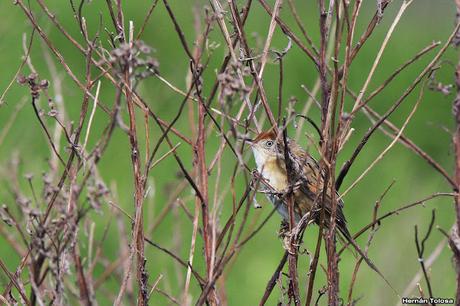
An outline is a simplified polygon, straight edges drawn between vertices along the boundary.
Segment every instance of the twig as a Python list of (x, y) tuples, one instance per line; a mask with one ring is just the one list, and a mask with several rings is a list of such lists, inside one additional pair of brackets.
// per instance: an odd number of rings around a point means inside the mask
[[(418, 233), (418, 228), (416, 224), (415, 227), (415, 240), (417, 251), (418, 256), (418, 260), (421, 266), (425, 280), (426, 281), (430, 297), (434, 297), (431, 282), (429, 276), (428, 276), (424, 260), (425, 243), (432, 231), (435, 219), (435, 211), (433, 208), (432, 213), (432, 215), (430, 223), (427, 231), (424, 237), (421, 242), (419, 242)], [(436, 304), (432, 303), (433, 306)]]

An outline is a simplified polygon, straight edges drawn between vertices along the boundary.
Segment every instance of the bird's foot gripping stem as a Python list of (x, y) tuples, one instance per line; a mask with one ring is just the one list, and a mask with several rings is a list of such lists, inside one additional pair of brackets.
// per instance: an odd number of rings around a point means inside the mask
[(295, 255), (299, 246), (299, 245), (291, 240), (295, 238), (295, 234), (294, 232), (289, 230), (289, 223), (285, 220), (283, 220), (280, 225), (279, 233), (278, 234), (279, 236), (282, 240), (283, 248), (288, 251), (290, 255)]

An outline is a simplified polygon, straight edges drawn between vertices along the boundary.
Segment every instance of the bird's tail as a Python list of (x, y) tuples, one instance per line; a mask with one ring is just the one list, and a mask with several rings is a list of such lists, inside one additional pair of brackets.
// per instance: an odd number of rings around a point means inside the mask
[(387, 284), (395, 293), (399, 298), (399, 294), (383, 274), (369, 258), (364, 252), (358, 245), (351, 235), (346, 226), (340, 226), (339, 224), (338, 228), (340, 232), (347, 242), (353, 246), (353, 247), (357, 252), (370, 268), (376, 272)]

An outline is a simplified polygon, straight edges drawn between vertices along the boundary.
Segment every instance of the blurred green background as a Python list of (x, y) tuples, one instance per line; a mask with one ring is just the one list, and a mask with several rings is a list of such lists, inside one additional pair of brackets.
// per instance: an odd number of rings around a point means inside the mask
[[(345, 198), (345, 212), (351, 232), (355, 232), (371, 221), (374, 203), (394, 179), (396, 183), (382, 203), (381, 214), (440, 191), (450, 192), (449, 184), (423, 160), (398, 143), (385, 157)], [(432, 208), (437, 212), (436, 225), (448, 231), (455, 220), (451, 198), (439, 198), (383, 221), (369, 252), (369, 256), (383, 272), (401, 294), (419, 268), (414, 240), (414, 226), (418, 225), (423, 233), (429, 224)], [(454, 2), (449, 0), (416, 0), (402, 17), (370, 85), (370, 90), (374, 89), (404, 62), (433, 41), (445, 42), (453, 29), (455, 14)], [(228, 305), (256, 305), (260, 298), (283, 253), (281, 243), (277, 236), (280, 219), (276, 214), (261, 231), (241, 251), (226, 271), (224, 284)], [(21, 159), (19, 181), (26, 187), (25, 173), (33, 173), (38, 187), (41, 175), (48, 167), (49, 147), (28, 99), (0, 146), (1, 173), (0, 202), (12, 206), (16, 205), (8, 191), (5, 172), (13, 155), (17, 153)], [(453, 126), (451, 107), (454, 95), (444, 96), (436, 92), (426, 91), (423, 101), (404, 133), (451, 173), (453, 156), (450, 132)], [(160, 75), (185, 92), (188, 61), (161, 0), (141, 38), (155, 49), (154, 56), (160, 62)], [(32, 27), (20, 8), (9, 1), (0, 1), (0, 92), (6, 88), (22, 61), (22, 34), (30, 35)], [(98, 167), (108, 186), (116, 185), (119, 205), (133, 216), (133, 185), (128, 136), (118, 128)], [(300, 85), (312, 88), (318, 75), (308, 58), (294, 45), (284, 59), (285, 73), (283, 99), (298, 98), (296, 108), (300, 111), (308, 97)], [(172, 157), (168, 157), (152, 170), (149, 180), (150, 192), (145, 204), (145, 224), (151, 224), (162, 210), (177, 181), (178, 166)], [(390, 25), (402, 2), (395, 0), (385, 12), (385, 16), (352, 65), (349, 81), (349, 87), (357, 93), (363, 84)], [(175, 208), (149, 236), (154, 241), (173, 250), (185, 260), (188, 256), (192, 225), (182, 210)], [(146, 244), (147, 265), (151, 283), (160, 274), (165, 275), (158, 286), (178, 298), (183, 287), (185, 271), (164, 254)], [(354, 296), (361, 305), (389, 305), (398, 303), (398, 299), (379, 276), (363, 264), (358, 275)], [(142, 82), (139, 91), (158, 116), (169, 121), (175, 116), (182, 98), (153, 76)], [(84, 57), (54, 28), (35, 2), (30, 3), (38, 21), (79, 79), (84, 80)], [(371, 102), (372, 107), (382, 113), (396, 100), (439, 49), (438, 47), (402, 73), (383, 93)], [(446, 246), (430, 271), (435, 296), (454, 297), (455, 278), (450, 249)], [(353, 166), (341, 190), (346, 189), (392, 140), (378, 131)], [(260, 52), (258, 41), (264, 42), (270, 19), (255, 0), (245, 29), (255, 53)], [(206, 1), (171, 1), (169, 1), (191, 47), (195, 36), (192, 10), (195, 6), (202, 12)], [(64, 101), (69, 120), (77, 122), (83, 94), (52, 56), (63, 82)], [(220, 44), (213, 53), (203, 81), (205, 96), (209, 92), (226, 50), (219, 28), (214, 26), (209, 41)], [(4, 130), (23, 97), (28, 97), (28, 89), (14, 83), (0, 108), (0, 133)], [(92, 0), (83, 9), (91, 35), (95, 33), (101, 15), (105, 27), (113, 33), (105, 2)], [(318, 47), (318, 12), (315, 1), (294, 1), (308, 32)], [(82, 42), (70, 5), (67, 1), (45, 1), (68, 32)], [(49, 65), (44, 59), (44, 46), (36, 33), (31, 56), (32, 62), (41, 77), (51, 81), (50, 94), (55, 94)], [(144, 18), (151, 1), (125, 1), (123, 5), (126, 24), (131, 19), (137, 31)], [(369, 121), (360, 113), (353, 124), (354, 133), (339, 157), (339, 166), (347, 159), (369, 126)], [(436, 76), (440, 82), (453, 83), (458, 51), (450, 47)], [(267, 94), (276, 110), (278, 65), (270, 58), (263, 80)], [(341, 296), (346, 299), (355, 259), (347, 250), (340, 260)], [(103, 256), (112, 261), (118, 257), (120, 238), (113, 220), (103, 245)], [(97, 239), (101, 239), (111, 213), (110, 206), (105, 202), (100, 212), (90, 212), (90, 219), (95, 222)], [(118, 289), (118, 281), (110, 277), (102, 289), (95, 294), (101, 306), (111, 304)], [(87, 148), (92, 147), (108, 121), (108, 115), (97, 109)], [(418, 93), (417, 88), (390, 119), (400, 127), (412, 108)], [(360, 36), (375, 11), (375, 1), (364, 1), (355, 37)], [(1, 256), (13, 272), (21, 259), (0, 237)], [(260, 222), (272, 209), (262, 196), (257, 196), (262, 209), (250, 209), (249, 222)], [(99, 99), (109, 106), (114, 102), (114, 88), (104, 79)], [(230, 151), (226, 148), (223, 165), (223, 178), (230, 177), (236, 162)], [(178, 150), (188, 169), (192, 169), (193, 149), (183, 142)], [(302, 296), (306, 293), (305, 280), (309, 257), (303, 254), (299, 260)], [(208, 165), (216, 151), (221, 139), (213, 132), (207, 143)], [(316, 242), (316, 227), (309, 227), (304, 239), (304, 247), (313, 252)], [(282, 50), (288, 41), (277, 27), (271, 49)], [(427, 255), (444, 237), (435, 229), (426, 244)], [(198, 241), (194, 265), (198, 271), (203, 271), (202, 240)], [(285, 2), (281, 15), (300, 38), (299, 32)], [(228, 218), (232, 206), (231, 197), (228, 193), (223, 200), (222, 224)], [(86, 221), (80, 231), (82, 255), (87, 253), (86, 232), (90, 225)], [(186, 111), (176, 125), (177, 129), (190, 136)], [(150, 305), (167, 305), (169, 300), (157, 293), (153, 293)], [(237, 198), (241, 197), (245, 184), (244, 176), (239, 175), (235, 186)], [(191, 212), (194, 208), (194, 201), (190, 200), (191, 190), (187, 189), (181, 195)], [(318, 270), (316, 285), (318, 289), (326, 284), (324, 272)], [(280, 290), (276, 287), (268, 304), (273, 306), (280, 298)], [(156, 143), (160, 134), (158, 127), (152, 127), (150, 143)], [(193, 279), (191, 293), (195, 301), (200, 291)], [(313, 107), (309, 115), (319, 124), (319, 111)], [(97, 265), (95, 279), (104, 269), (103, 265)], [(215, 172), (210, 176), (210, 186), (214, 186)], [(255, 166), (252, 157), (247, 155), (248, 164)], [(42, 97), (41, 106), (47, 110), (46, 100)], [(3, 275), (0, 279), (2, 288), (7, 279)], [(161, 154), (170, 149), (163, 143)], [(364, 236), (357, 241), (363, 246), (366, 240)], [(46, 123), (54, 127), (54, 122), (48, 117)], [(105, 45), (107, 37), (103, 32), (101, 39)], [(353, 101), (346, 99), (348, 111)], [(311, 134), (311, 128), (306, 124), (303, 128)], [(174, 143), (181, 142), (177, 137), (171, 137)], [(320, 262), (326, 266), (323, 253)], [(126, 227), (130, 229), (130, 222), (126, 219)], [(326, 304), (327, 299), (323, 298), (320, 304)], [(427, 294), (424, 280), (421, 284)]]

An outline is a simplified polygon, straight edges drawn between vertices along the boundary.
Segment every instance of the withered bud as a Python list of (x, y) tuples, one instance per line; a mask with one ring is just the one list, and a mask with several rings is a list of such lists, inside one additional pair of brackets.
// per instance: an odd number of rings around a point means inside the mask
[(49, 81), (45, 79), (44, 79), (40, 81), (39, 86), (43, 89), (47, 89), (49, 86)]
[(38, 74), (34, 72), (30, 74), (29, 75), (28, 77), (29, 81), (33, 81), (37, 79), (38, 75)]
[(52, 109), (48, 112), (48, 116), (53, 117), (57, 116), (58, 112), (57, 110), (53, 108), (54, 109)]
[(27, 83), (27, 78), (23, 75), (19, 75), (17, 78), (17, 82), (21, 85), (23, 85)]

